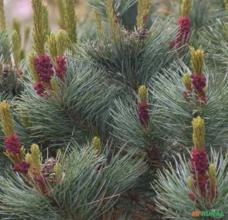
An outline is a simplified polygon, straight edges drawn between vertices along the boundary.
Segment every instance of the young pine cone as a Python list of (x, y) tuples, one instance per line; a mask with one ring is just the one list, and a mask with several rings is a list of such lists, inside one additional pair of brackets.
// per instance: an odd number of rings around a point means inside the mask
[(57, 163), (57, 160), (52, 157), (47, 159), (46, 159), (44, 163), (42, 164), (41, 171), (42, 174), (44, 179), (46, 180), (48, 184), (52, 185), (56, 183), (57, 181), (56, 175), (54, 171), (54, 168)]

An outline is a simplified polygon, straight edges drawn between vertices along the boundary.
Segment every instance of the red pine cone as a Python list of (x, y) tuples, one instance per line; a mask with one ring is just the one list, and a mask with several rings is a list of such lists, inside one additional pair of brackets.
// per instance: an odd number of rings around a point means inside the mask
[(63, 79), (64, 75), (66, 71), (66, 57), (64, 56), (58, 56), (56, 59), (56, 64), (55, 68), (56, 74), (60, 79)]
[(6, 150), (10, 153), (15, 154), (19, 154), (20, 152), (21, 146), (19, 137), (15, 134), (11, 134), (13, 135), (7, 136), (4, 138), (4, 145)]
[(53, 173), (54, 166), (55, 166), (57, 162), (56, 159), (55, 160), (52, 156), (51, 158), (46, 159), (44, 163), (45, 164), (42, 164), (41, 172), (43, 176), (44, 177), (46, 178)]
[(189, 38), (190, 32), (190, 24), (191, 22), (189, 17), (187, 16), (180, 16), (178, 20), (178, 26), (179, 26), (177, 35), (175, 40), (170, 43), (170, 46), (173, 48), (179, 48), (187, 42)]
[(47, 159), (46, 159), (44, 163), (42, 164), (41, 171), (42, 175), (46, 182), (48, 182), (50, 184), (55, 184), (57, 181), (56, 177), (54, 173), (54, 168), (57, 163), (57, 160), (52, 157)]
[(200, 102), (205, 103), (207, 102), (207, 97), (204, 91), (200, 91), (199, 93), (198, 91), (198, 98)]
[(198, 92), (202, 92), (203, 90), (206, 86), (206, 77), (203, 75), (199, 75), (194, 73), (191, 75), (192, 83), (197, 91)]
[(41, 83), (43, 82), (38, 82), (34, 84), (34, 88), (36, 91), (38, 95), (43, 96), (44, 94), (45, 89), (43, 84)]
[(37, 73), (39, 76), (41, 82), (49, 82), (54, 73), (53, 69), (53, 65), (51, 64), (51, 60), (49, 56), (44, 54), (45, 55), (40, 55), (35, 57), (34, 60), (35, 69)]
[(188, 101), (190, 100), (191, 96), (191, 91), (189, 90), (185, 90), (183, 93), (184, 98)]
[(141, 124), (145, 127), (149, 126), (148, 125), (149, 119), (148, 104), (146, 101), (142, 101), (144, 102), (140, 102), (138, 105), (138, 114)]
[(199, 150), (195, 147), (194, 147), (191, 152), (191, 171), (193, 175), (194, 186), (198, 188), (200, 193), (203, 197), (207, 197), (208, 192), (209, 188), (209, 178), (207, 173), (209, 165), (207, 155), (206, 149)]
[(188, 195), (191, 200), (194, 201), (196, 200), (196, 196), (193, 192), (189, 192)]
[(169, 44), (170, 49), (171, 48), (175, 48), (176, 46), (176, 40), (172, 40)]
[(14, 169), (12, 169), (16, 172), (22, 173), (23, 174), (27, 174), (29, 167), (30, 166), (27, 162), (23, 161), (18, 163), (17, 162), (14, 166)]
[(189, 34), (190, 28), (190, 24), (191, 22), (189, 16), (180, 16), (178, 19), (179, 30), (183, 33), (187, 33), (188, 32)]
[(191, 152), (191, 172), (193, 173), (194, 177), (194, 178), (198, 175), (205, 175), (207, 171), (209, 166), (208, 162), (207, 153), (205, 147), (203, 150), (199, 150), (195, 147), (194, 147)]
[(34, 180), (38, 186), (40, 190), (43, 194), (48, 194), (49, 192), (48, 188), (48, 184), (47, 183), (42, 175), (37, 175), (39, 176), (35, 176), (34, 179)]
[(217, 196), (217, 188), (215, 184), (211, 182), (210, 183), (210, 194), (211, 200), (215, 199)]
[(209, 178), (207, 174), (203, 175), (198, 175), (197, 180), (195, 180), (195, 185), (199, 187), (199, 190), (202, 196), (206, 198), (210, 196), (208, 193), (209, 193)]
[(189, 17), (187, 16), (180, 16), (178, 20), (179, 29), (178, 34), (179, 34), (178, 38), (179, 37), (178, 41), (180, 42), (181, 40), (182, 45), (186, 43), (188, 40), (190, 32), (190, 22), (191, 22)]

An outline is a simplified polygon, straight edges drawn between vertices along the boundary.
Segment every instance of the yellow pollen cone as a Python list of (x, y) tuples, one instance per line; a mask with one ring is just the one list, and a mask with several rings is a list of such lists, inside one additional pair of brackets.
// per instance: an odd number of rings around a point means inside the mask
[(95, 136), (92, 140), (92, 145), (94, 149), (98, 152), (102, 151), (101, 150), (101, 141), (99, 137)]
[(204, 119), (202, 119), (199, 115), (197, 118), (193, 118), (192, 122), (193, 132), (193, 141), (194, 147), (198, 147), (196, 148), (201, 149), (205, 147), (205, 142), (204, 138), (205, 134), (205, 128)]
[(147, 101), (147, 87), (145, 85), (141, 85), (138, 90), (138, 94), (140, 98), (141, 101)]

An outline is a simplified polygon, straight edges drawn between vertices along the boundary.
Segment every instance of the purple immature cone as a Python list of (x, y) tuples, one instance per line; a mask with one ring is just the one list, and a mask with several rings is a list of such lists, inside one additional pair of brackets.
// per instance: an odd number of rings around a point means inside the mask
[(142, 101), (144, 102), (140, 102), (138, 105), (138, 114), (141, 124), (145, 127), (147, 127), (149, 122), (149, 118), (148, 105), (146, 101)]
[(178, 20), (178, 25), (179, 27), (178, 32), (176, 38), (172, 43), (171, 41), (171, 47), (174, 48), (180, 48), (182, 46), (188, 41), (190, 33), (190, 26), (191, 22), (189, 17), (187, 16), (180, 16)]
[(204, 147), (202, 150), (198, 150), (197, 147), (193, 147), (191, 151), (191, 172), (193, 176), (194, 184), (197, 187), (199, 187), (199, 190), (202, 196), (205, 197), (207, 193), (209, 185), (209, 178), (207, 174), (208, 169), (209, 165), (207, 155), (206, 149)]
[(30, 166), (27, 162), (23, 161), (22, 162), (16, 163), (14, 166), (13, 170), (16, 172), (22, 173), (23, 174), (27, 174), (28, 172), (28, 170)]
[(34, 88), (36, 91), (38, 95), (43, 96), (45, 91), (44, 85), (40, 82), (36, 82), (38, 83), (35, 83)]
[(10, 153), (15, 155), (20, 153), (21, 146), (20, 141), (20, 140), (16, 134), (12, 134), (12, 135), (4, 137), (4, 142), (5, 150)]
[(195, 88), (198, 92), (203, 91), (203, 90), (206, 86), (206, 77), (203, 75), (201, 75), (193, 73), (191, 77), (192, 81), (192, 85), (193, 84)]
[(34, 61), (35, 69), (38, 75), (41, 82), (44, 82), (49, 83), (51, 78), (52, 77), (54, 73), (53, 66), (51, 63), (51, 60), (49, 56), (47, 55), (39, 55), (34, 58)]
[(204, 149), (200, 151), (196, 149), (198, 148), (193, 148), (191, 152), (191, 170), (194, 175), (194, 176), (201, 175), (205, 175), (208, 169), (209, 163), (208, 165), (207, 153), (205, 149)]
[(60, 79), (63, 79), (64, 77), (64, 75), (67, 69), (66, 66), (66, 57), (64, 56), (58, 56), (56, 59), (56, 64), (55, 68), (56, 74)]

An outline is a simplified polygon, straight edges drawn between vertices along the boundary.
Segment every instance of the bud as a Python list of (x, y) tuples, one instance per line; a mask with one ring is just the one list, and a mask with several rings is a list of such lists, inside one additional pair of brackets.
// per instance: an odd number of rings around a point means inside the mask
[(5, 100), (0, 103), (0, 118), (1, 116), (0, 120), (2, 121), (2, 129), (5, 136), (9, 136), (13, 134), (14, 130), (14, 128), (12, 116), (10, 110), (10, 106), (6, 100)]
[(202, 75), (202, 70), (204, 62), (204, 51), (200, 49), (197, 49), (197, 50), (192, 47), (190, 47), (191, 58), (191, 62), (193, 70), (195, 74)]
[(141, 85), (138, 89), (138, 94), (141, 102), (147, 101), (147, 87), (145, 85)]
[(20, 156), (24, 158), (25, 157), (25, 153), (26, 151), (23, 145), (21, 145), (20, 152)]
[(24, 30), (24, 45), (27, 45), (29, 40), (30, 32), (30, 28), (28, 25)]
[(56, 158), (57, 160), (61, 160), (61, 159), (63, 155), (61, 149), (58, 149), (56, 154)]
[(145, 17), (146, 19), (148, 15), (150, 10), (150, 0), (138, 0), (137, 19), (136, 17), (137, 21), (137, 27), (138, 29), (144, 27), (145, 23)]
[(60, 163), (57, 162), (54, 167), (53, 169), (56, 176), (59, 177), (60, 177), (62, 173), (62, 169)]
[(19, 21), (15, 18), (14, 18), (12, 22), (12, 29), (18, 33), (20, 41), (21, 43), (21, 25)]
[(44, 54), (44, 46), (45, 44), (47, 31), (47, 27), (48, 25), (43, 22), (46, 22), (47, 16), (43, 5), (41, 0), (32, 0), (33, 18), (33, 43), (34, 49), (38, 55), (43, 54)]
[(181, 15), (184, 16), (189, 16), (190, 12), (191, 4), (191, 0), (182, 0), (181, 5)]
[(57, 55), (59, 56), (63, 56), (65, 52), (66, 49), (70, 47), (71, 43), (68, 35), (66, 31), (61, 30), (57, 33), (56, 37), (57, 47)]
[(109, 29), (111, 32), (111, 36), (114, 41), (117, 41), (119, 39), (119, 35), (120, 27), (117, 21), (118, 19), (115, 12), (113, 5), (113, 1), (111, 0), (106, 0), (105, 3), (105, 7), (108, 20), (109, 28)]
[(187, 90), (191, 90), (192, 89), (192, 85), (191, 78), (190, 74), (187, 73), (183, 75), (185, 76), (182, 77), (182, 81), (185, 86)]
[(51, 87), (51, 88), (55, 93), (57, 91), (58, 87), (58, 82), (56, 78), (57, 77), (52, 77), (50, 81)]
[(75, 0), (65, 0), (65, 9), (66, 11), (65, 16), (65, 20), (66, 30), (70, 39), (73, 43), (76, 43), (77, 41), (77, 36), (76, 29), (77, 25), (76, 22), (75, 5)]
[[(25, 57), (25, 51), (26, 50), (22, 49), (20, 51), (20, 61), (24, 59)], [(22, 75), (22, 72), (21, 73)]]
[(56, 37), (54, 33), (51, 33), (48, 38), (47, 43), (49, 52), (53, 60), (54, 58), (55, 60), (55, 58), (57, 55), (57, 42)]
[(12, 49), (14, 61), (15, 66), (18, 68), (20, 64), (21, 58), (21, 47), (20, 36), (16, 30), (15, 29), (12, 33)]
[(186, 179), (187, 185), (191, 190), (193, 187), (193, 180), (191, 176), (188, 176), (187, 181)]
[(216, 178), (216, 165), (214, 164), (210, 164), (209, 167), (208, 172), (210, 180), (210, 196), (211, 198), (209, 199), (213, 200), (217, 197), (217, 193)]
[(214, 164), (210, 164), (209, 167), (208, 171), (211, 182), (212, 180), (215, 184), (216, 178), (216, 165)]
[(32, 144), (30, 150), (31, 151), (32, 163), (32, 164), (35, 166), (33, 167), (40, 168), (41, 164), (41, 153), (38, 145), (36, 144)]
[(29, 54), (28, 58), (28, 62), (30, 73), (34, 81), (37, 82), (39, 81), (39, 76), (36, 70), (34, 62), (35, 62), (35, 57), (34, 53), (30, 53), (32, 54)]
[(46, 42), (46, 37), (48, 36), (50, 32), (49, 21), (48, 9), (47, 6), (43, 5), (42, 6), (42, 19), (43, 31), (45, 35), (45, 40)]
[(101, 141), (99, 137), (95, 136), (94, 138), (93, 136), (92, 143), (92, 147), (99, 153), (101, 150)]
[(25, 160), (28, 164), (32, 164), (32, 160), (33, 162), (31, 154), (29, 153), (28, 152), (25, 156)]
[(38, 145), (36, 144), (32, 144), (30, 150), (33, 156), (34, 155), (40, 155), (40, 150)]
[(65, 0), (57, 0), (57, 2), (56, 2), (59, 14), (58, 25), (59, 23), (60, 28), (65, 29), (65, 19), (61, 19), (65, 17), (65, 12), (66, 14), (65, 9)]
[(199, 116), (195, 118), (194, 117), (192, 121), (193, 133), (193, 141), (194, 147), (196, 147), (198, 149), (203, 149), (205, 146), (205, 142), (204, 138), (205, 134), (205, 128), (204, 119), (203, 119)]

